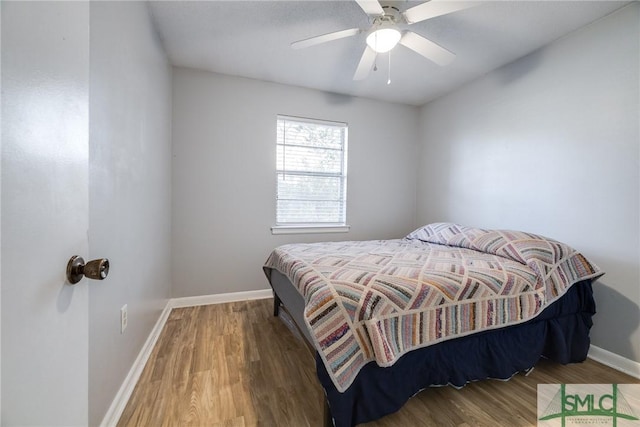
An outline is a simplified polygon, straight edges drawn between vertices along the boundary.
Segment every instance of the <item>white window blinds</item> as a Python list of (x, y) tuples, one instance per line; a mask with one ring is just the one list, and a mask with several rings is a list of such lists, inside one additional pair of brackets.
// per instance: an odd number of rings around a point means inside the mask
[(286, 116), (277, 116), (277, 201), (276, 226), (324, 226), (345, 225), (346, 221), (347, 138), (347, 127), (345, 123), (330, 122)]

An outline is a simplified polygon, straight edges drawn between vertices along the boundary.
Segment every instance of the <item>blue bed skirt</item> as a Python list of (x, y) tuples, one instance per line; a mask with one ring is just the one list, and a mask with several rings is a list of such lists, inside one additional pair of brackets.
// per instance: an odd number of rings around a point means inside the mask
[(343, 393), (338, 392), (331, 380), (320, 357), (316, 356), (317, 374), (326, 394), (335, 427), (352, 426), (377, 419), (400, 409), (408, 399), (421, 390), (433, 385), (451, 385), (462, 388), (467, 382), (490, 378), (507, 379), (517, 373), (531, 368), (543, 357), (565, 364), (584, 361), (590, 346), (589, 331), (592, 325), (592, 316), (595, 312), (591, 281), (583, 281), (572, 286), (563, 297), (549, 306), (537, 317), (523, 324), (455, 339), (407, 353), (391, 367), (381, 368), (374, 361), (364, 366), (351, 386)]

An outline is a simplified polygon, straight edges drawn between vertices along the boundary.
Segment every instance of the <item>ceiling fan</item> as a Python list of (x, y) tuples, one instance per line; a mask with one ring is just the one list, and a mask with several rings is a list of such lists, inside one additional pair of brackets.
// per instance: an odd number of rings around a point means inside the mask
[(394, 48), (398, 43), (414, 51), (437, 64), (443, 66), (448, 64), (455, 58), (455, 54), (434, 42), (404, 28), (408, 25), (475, 6), (478, 2), (466, 1), (431, 0), (408, 9), (402, 12), (392, 4), (380, 3), (376, 0), (355, 0), (360, 7), (372, 20), (372, 25), (367, 29), (355, 28), (347, 29), (301, 40), (292, 43), (291, 48), (300, 49), (366, 32), (366, 46), (354, 75), (353, 80), (362, 80), (367, 77), (375, 62), (377, 54), (388, 52)]

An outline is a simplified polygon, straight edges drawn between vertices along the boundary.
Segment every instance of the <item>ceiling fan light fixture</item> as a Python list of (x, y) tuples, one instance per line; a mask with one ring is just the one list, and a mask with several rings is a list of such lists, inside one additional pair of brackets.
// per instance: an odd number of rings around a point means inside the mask
[(401, 38), (401, 32), (394, 26), (387, 26), (385, 27), (380, 27), (368, 35), (366, 39), (366, 42), (369, 47), (378, 53), (384, 53), (390, 51), (397, 45)]

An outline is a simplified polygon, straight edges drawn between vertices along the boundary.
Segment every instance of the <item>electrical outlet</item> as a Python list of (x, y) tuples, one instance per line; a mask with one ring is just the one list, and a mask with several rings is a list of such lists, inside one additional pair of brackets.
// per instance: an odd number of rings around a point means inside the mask
[(121, 333), (122, 335), (125, 331), (127, 327), (128, 320), (127, 311), (127, 304), (126, 304), (121, 308), (120, 312), (121, 328)]

